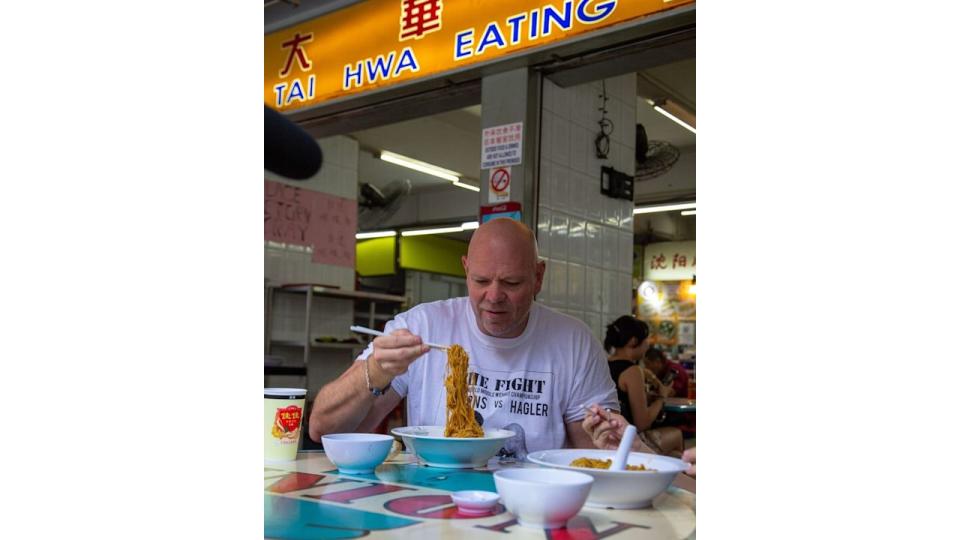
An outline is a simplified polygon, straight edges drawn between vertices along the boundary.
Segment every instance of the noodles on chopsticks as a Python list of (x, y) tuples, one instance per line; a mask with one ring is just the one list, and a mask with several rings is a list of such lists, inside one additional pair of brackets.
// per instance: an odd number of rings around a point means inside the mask
[(447, 395), (446, 412), (446, 423), (444, 436), (460, 438), (471, 437), (483, 437), (484, 433), (482, 428), (478, 423), (475, 417), (468, 390), (467, 379), (467, 371), (469, 360), (467, 353), (460, 345), (454, 344), (447, 351), (447, 376), (445, 380), (445, 386)]

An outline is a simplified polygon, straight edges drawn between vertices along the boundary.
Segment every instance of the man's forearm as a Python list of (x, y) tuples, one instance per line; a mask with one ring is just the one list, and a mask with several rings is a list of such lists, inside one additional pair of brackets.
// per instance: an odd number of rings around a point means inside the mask
[(375, 398), (367, 389), (363, 362), (356, 362), (341, 377), (323, 387), (314, 400), (309, 422), (309, 435), (315, 441), (319, 441), (321, 436), (327, 433), (348, 432), (354, 431), (371, 411)]

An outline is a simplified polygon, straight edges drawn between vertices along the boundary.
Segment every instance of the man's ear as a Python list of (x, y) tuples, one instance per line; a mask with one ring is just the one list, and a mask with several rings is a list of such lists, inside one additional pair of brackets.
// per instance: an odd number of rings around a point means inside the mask
[(468, 267), (466, 255), (462, 255), (461, 258), (461, 262), (464, 269), (464, 272), (466, 275)]
[(535, 290), (534, 297), (541, 291), (546, 266), (544, 261), (538, 259), (536, 266), (536, 273)]

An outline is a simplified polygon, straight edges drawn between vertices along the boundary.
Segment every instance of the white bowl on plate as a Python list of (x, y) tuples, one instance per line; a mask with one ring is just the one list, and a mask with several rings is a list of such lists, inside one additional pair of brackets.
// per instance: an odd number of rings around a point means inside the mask
[(444, 468), (478, 468), (486, 466), (487, 462), (503, 447), (505, 441), (516, 434), (511, 431), (502, 429), (484, 428), (484, 437), (464, 438), (444, 437), (444, 426), (411, 426), (392, 429), (391, 433), (401, 437), (407, 449), (416, 454), (421, 461), (429, 466)]
[(389, 453), (394, 440), (392, 436), (380, 434), (358, 433), (342, 433), (340, 434), (329, 434), (321, 437), (324, 450), (327, 456), (337, 467), (340, 472), (350, 474), (365, 474), (372, 473), (374, 469), (384, 461)]
[(511, 468), (494, 472), (495, 485), (506, 509), (516, 517), (520, 525), (543, 529), (551, 529), (564, 527), (567, 521), (578, 513), (585, 503), (594, 480), (591, 476), (578, 472), (536, 468)]
[(590, 475), (595, 480), (585, 505), (591, 507), (613, 508), (618, 509), (643, 508), (651, 505), (653, 499), (668, 488), (678, 473), (686, 470), (688, 464), (676, 458), (647, 453), (631, 452), (628, 457), (627, 465), (642, 465), (655, 470), (651, 471), (612, 471), (605, 469), (594, 469), (569, 466), (573, 460), (582, 457), (597, 459), (613, 459), (617, 451), (609, 450), (567, 449), (538, 451), (528, 454), (527, 460), (540, 465), (556, 469), (581, 472)]
[(451, 498), (457, 506), (460, 513), (468, 515), (484, 515), (492, 512), (500, 498), (498, 494), (494, 492), (478, 490), (466, 490), (451, 493)]

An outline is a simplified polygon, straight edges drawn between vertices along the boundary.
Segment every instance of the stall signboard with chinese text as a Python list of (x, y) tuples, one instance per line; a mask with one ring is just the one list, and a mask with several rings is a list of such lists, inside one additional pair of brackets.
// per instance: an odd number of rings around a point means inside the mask
[(264, 36), (264, 102), (283, 113), (310, 108), (331, 100), (414, 80), (431, 78), (473, 65), (546, 48), (568, 39), (692, 3), (690, 0), (483, 0), (366, 0)]
[(696, 272), (696, 258), (695, 241), (685, 241), (683, 242), (669, 242), (648, 244), (644, 249), (643, 279), (654, 281), (675, 281), (692, 279)]
[(283, 183), (265, 180), (264, 193), (264, 240), (312, 248), (312, 262), (353, 268), (355, 264), (357, 215), (357, 202), (353, 200), (288, 185)]

